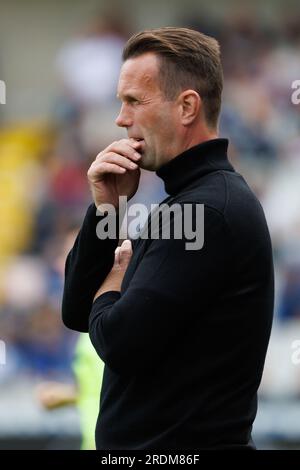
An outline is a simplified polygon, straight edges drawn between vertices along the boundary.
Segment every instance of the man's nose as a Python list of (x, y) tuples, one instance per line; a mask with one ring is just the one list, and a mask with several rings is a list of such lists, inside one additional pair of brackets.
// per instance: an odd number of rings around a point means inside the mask
[(132, 118), (129, 114), (124, 105), (122, 105), (120, 112), (115, 121), (116, 125), (120, 127), (131, 127), (132, 125)]

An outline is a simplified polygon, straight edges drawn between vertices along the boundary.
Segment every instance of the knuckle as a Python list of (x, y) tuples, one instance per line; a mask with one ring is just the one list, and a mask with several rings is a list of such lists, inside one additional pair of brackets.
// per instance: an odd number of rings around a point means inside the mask
[(113, 152), (109, 152), (109, 158), (115, 161), (117, 160), (119, 156), (115, 153)]
[(87, 176), (90, 177), (94, 175), (95, 171), (94, 167), (91, 166), (88, 170), (87, 172)]
[(93, 163), (96, 164), (97, 164), (102, 161), (105, 157), (105, 154), (102, 152), (99, 154), (98, 155)]
[(131, 248), (127, 246), (125, 247), (121, 247), (120, 251), (120, 255), (124, 258), (127, 258), (131, 256), (132, 252)]
[(109, 158), (115, 161), (120, 157), (119, 155), (112, 151), (107, 154), (108, 158)]

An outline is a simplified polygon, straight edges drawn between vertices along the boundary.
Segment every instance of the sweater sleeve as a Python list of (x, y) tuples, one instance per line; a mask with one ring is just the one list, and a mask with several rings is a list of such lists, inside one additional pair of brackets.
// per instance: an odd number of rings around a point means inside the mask
[(213, 210), (205, 210), (204, 246), (198, 250), (186, 250), (186, 239), (166, 239), (152, 240), (125, 292), (120, 294), (112, 291), (104, 293), (96, 299), (92, 307), (89, 323), (90, 338), (98, 354), (109, 367), (119, 373), (133, 373), (152, 366), (167, 353), (169, 344), (180, 344), (186, 328), (192, 328), (195, 314), (200, 315), (205, 311), (214, 295), (215, 289), (221, 289), (226, 277), (226, 231), (222, 216)]
[[(95, 205), (91, 204), (88, 209), (82, 226), (72, 249), (68, 255), (65, 268), (65, 279), (62, 306), (62, 318), (64, 323), (68, 328), (83, 332), (88, 332), (88, 320), (91, 309), (94, 296), (103, 281), (111, 269), (114, 261), (114, 251), (118, 243), (118, 238), (98, 239), (96, 231), (97, 225), (103, 217), (97, 215)], [(117, 219), (115, 226), (118, 226)]]

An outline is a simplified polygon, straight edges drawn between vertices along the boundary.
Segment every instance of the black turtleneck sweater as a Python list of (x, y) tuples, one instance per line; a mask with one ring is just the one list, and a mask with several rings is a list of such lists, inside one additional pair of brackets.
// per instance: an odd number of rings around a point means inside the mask
[(121, 293), (111, 291), (103, 294), (93, 303), (95, 293), (112, 267), (117, 240), (99, 240), (96, 235), (96, 226), (99, 221), (94, 204), (90, 206), (74, 246), (67, 259), (62, 321), (69, 327), (79, 331), (88, 331), (93, 345), (105, 364), (101, 398), (101, 408), (96, 430), (97, 449), (170, 449), (251, 448), (251, 428), (257, 409), (257, 392), (260, 382), (271, 328), (273, 307), (273, 268), (270, 238), (262, 208), (244, 180), (229, 163), (226, 153), (228, 143), (227, 139), (215, 139), (198, 145), (186, 151), (161, 167), (156, 173), (163, 179), (169, 197), (164, 201), (168, 204), (204, 204), (204, 246), (198, 250), (186, 250), (186, 239), (138, 239), (133, 241), (133, 254), (122, 284)]

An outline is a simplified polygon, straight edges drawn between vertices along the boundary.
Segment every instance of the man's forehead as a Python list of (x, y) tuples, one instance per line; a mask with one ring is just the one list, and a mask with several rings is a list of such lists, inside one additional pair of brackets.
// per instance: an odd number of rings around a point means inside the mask
[(158, 70), (158, 60), (156, 56), (152, 53), (148, 53), (137, 57), (127, 59), (122, 66), (120, 74), (119, 83), (119, 87), (123, 88), (139, 86), (137, 85), (141, 84), (149, 86), (153, 84), (157, 84)]
[(157, 55), (152, 52), (148, 52), (128, 59), (124, 62), (121, 70), (128, 71), (126, 70), (130, 71), (135, 68), (135, 71), (139, 70), (147, 72), (151, 72), (152, 74), (157, 73), (158, 69), (158, 64), (159, 60), (157, 56)]

